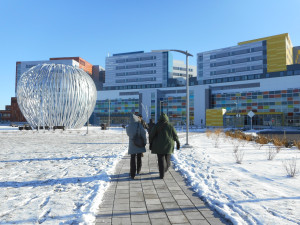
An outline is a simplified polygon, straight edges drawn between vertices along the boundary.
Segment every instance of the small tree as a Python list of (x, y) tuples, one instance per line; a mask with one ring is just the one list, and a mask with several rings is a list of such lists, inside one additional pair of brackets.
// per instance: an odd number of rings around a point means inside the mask
[(244, 156), (244, 151), (240, 149), (236, 148), (238, 149), (234, 149), (234, 153), (233, 154), (235, 158), (236, 163), (241, 164)]
[(273, 160), (275, 157), (277, 153), (276, 148), (273, 148), (275, 147), (270, 145), (267, 151), (266, 150), (267, 159), (269, 160)]
[(298, 172), (299, 174), (299, 169), (297, 167), (297, 158), (293, 157), (292, 159), (288, 160), (286, 160), (282, 162), (284, 167), (286, 171), (287, 176), (291, 177), (295, 177)]

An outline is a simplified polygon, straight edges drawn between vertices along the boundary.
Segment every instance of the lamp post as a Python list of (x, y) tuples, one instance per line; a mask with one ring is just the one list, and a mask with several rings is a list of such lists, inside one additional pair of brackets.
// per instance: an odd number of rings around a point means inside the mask
[(160, 116), (162, 113), (162, 105), (163, 101), (160, 101)]
[(110, 127), (110, 99), (108, 99), (108, 104), (109, 102), (108, 109), (108, 127)]
[(187, 52), (189, 51), (185, 51), (179, 50), (172, 49), (168, 50), (154, 50), (151, 52), (168, 52), (172, 51), (181, 53), (185, 55), (186, 55), (186, 144), (181, 147), (185, 148), (189, 148), (192, 147), (188, 142), (189, 124), (189, 83), (188, 66), (188, 56), (194, 56), (191, 54)]

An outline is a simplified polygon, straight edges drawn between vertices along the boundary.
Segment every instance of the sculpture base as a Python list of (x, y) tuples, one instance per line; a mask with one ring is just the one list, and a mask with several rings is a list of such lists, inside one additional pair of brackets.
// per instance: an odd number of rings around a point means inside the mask
[(194, 147), (189, 144), (185, 144), (181, 147), (184, 148), (192, 148)]

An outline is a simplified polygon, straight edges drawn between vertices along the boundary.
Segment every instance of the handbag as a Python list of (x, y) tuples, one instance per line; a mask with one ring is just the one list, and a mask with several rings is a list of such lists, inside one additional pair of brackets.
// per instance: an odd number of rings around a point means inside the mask
[(133, 141), (134, 145), (135, 145), (140, 148), (145, 147), (146, 144), (145, 144), (144, 140), (139, 131), (139, 122), (138, 124), (135, 136), (133, 137)]

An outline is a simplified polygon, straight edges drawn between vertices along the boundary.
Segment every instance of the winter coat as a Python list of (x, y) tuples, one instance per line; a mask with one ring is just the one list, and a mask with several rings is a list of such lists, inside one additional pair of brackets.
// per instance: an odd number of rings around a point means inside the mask
[(150, 135), (152, 128), (153, 128), (155, 124), (152, 119), (151, 119), (149, 123), (148, 124), (148, 132)]
[(143, 127), (139, 119), (136, 115), (132, 114), (130, 118), (130, 122), (128, 126), (126, 128), (126, 132), (129, 137), (129, 143), (128, 154), (134, 154), (146, 152), (146, 148), (144, 147), (138, 147), (134, 144), (133, 139), (137, 132), (141, 135), (144, 140), (145, 145), (147, 142), (146, 136), (146, 132)]
[[(166, 114), (162, 113), (160, 117), (159, 121), (151, 130), (150, 137), (149, 135), (150, 143), (152, 143), (152, 147), (151, 149), (153, 154), (173, 154), (174, 150), (174, 141), (179, 143), (177, 133), (174, 127), (168, 122), (168, 118)], [(163, 126), (162, 130), (160, 127), (162, 127)]]

